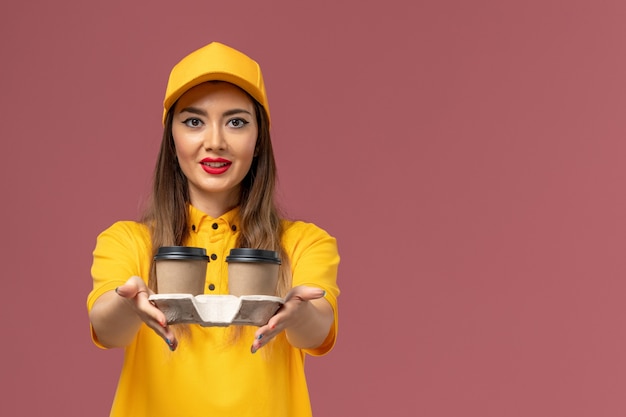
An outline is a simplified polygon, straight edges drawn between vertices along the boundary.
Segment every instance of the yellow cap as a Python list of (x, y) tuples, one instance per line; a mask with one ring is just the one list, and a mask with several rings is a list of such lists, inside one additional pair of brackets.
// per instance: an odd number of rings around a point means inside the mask
[(218, 42), (213, 42), (184, 57), (171, 71), (165, 94), (164, 105), (163, 123), (165, 123), (167, 113), (171, 106), (189, 89), (207, 81), (225, 81), (233, 84), (241, 88), (249, 94), (264, 107), (269, 117), (269, 110), (265, 88), (260, 67), (258, 63), (239, 51)]

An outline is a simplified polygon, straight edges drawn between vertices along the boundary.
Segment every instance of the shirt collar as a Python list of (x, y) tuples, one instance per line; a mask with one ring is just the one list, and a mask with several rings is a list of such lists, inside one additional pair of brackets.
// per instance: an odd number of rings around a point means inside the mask
[(240, 211), (238, 206), (230, 210), (217, 218), (212, 217), (189, 204), (189, 224), (190, 230), (196, 232), (205, 227), (211, 227), (215, 223), (221, 224), (234, 231), (239, 227), (239, 213)]

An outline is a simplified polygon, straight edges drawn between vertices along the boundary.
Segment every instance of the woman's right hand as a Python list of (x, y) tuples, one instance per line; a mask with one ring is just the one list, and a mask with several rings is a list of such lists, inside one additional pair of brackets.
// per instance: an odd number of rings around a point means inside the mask
[(115, 293), (124, 299), (142, 321), (164, 339), (172, 352), (176, 349), (178, 342), (173, 331), (167, 324), (166, 318), (163, 312), (156, 307), (148, 298), (153, 292), (148, 288), (143, 280), (137, 276), (133, 276), (123, 285), (116, 288)]

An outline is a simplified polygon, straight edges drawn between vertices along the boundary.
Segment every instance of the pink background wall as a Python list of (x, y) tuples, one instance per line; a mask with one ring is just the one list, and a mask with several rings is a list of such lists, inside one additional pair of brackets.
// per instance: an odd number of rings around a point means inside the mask
[(254, 56), (263, 65), (272, 110), (274, 139), (280, 171), (281, 199), (291, 215), (317, 223), (339, 238), (341, 256), (340, 339), (331, 355), (307, 361), (313, 406), (317, 416), (426, 416), (431, 417), (626, 416), (626, 315), (623, 302), (626, 289), (626, 163), (626, 4), (621, 0), (542, 0), (320, 1), (313, 2), (275, 1), (206, 2), (37, 0), (30, 2), (5, 2), (0, 8), (0, 81), (3, 152), (0, 167), (3, 200), (0, 377), (5, 387), (0, 393), (2, 415), (107, 416), (121, 362), (121, 351), (101, 351), (90, 343), (85, 300), (91, 285), (89, 271), (96, 235), (117, 219), (135, 219), (147, 191), (160, 137), (161, 102), (169, 69), (181, 56), (215, 39)]

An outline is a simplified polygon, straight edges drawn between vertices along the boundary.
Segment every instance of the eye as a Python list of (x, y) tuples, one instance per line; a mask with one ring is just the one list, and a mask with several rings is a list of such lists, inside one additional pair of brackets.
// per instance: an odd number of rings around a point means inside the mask
[(200, 119), (196, 118), (189, 118), (185, 120), (182, 123), (189, 127), (197, 127), (201, 126), (203, 122)]
[(228, 126), (239, 129), (240, 128), (244, 127), (245, 125), (249, 123), (249, 122), (243, 119), (239, 118), (236, 118), (229, 120), (227, 124)]

